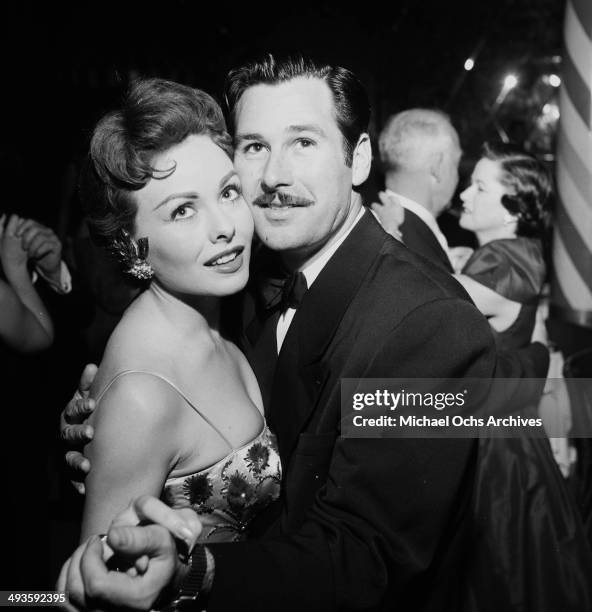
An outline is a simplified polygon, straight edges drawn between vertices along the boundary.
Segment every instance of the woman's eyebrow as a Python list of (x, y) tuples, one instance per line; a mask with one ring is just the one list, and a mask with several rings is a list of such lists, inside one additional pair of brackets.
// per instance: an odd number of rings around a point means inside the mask
[(174, 199), (198, 199), (199, 195), (194, 192), (185, 192), (179, 193), (171, 194), (155, 206), (153, 210), (156, 210), (161, 207), (168, 202)]

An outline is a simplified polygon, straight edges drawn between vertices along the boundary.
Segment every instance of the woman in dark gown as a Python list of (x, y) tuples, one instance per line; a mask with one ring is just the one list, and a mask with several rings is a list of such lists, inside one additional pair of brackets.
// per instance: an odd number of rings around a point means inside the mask
[[(480, 439), (478, 470), (473, 503), (474, 520), (473, 545), (468, 565), (466, 610), (522, 611), (592, 610), (590, 595), (592, 557), (584, 536), (582, 521), (553, 458), (548, 439), (523, 437)], [(538, 301), (546, 274), (542, 243), (547, 227), (547, 208), (551, 193), (551, 182), (545, 169), (535, 158), (518, 149), (507, 145), (487, 146), (471, 177), (471, 185), (460, 195), (464, 205), (459, 225), (475, 232), (480, 246), (469, 258), (458, 277), (480, 309), (489, 318), (499, 349), (517, 349), (529, 343), (534, 326)]]

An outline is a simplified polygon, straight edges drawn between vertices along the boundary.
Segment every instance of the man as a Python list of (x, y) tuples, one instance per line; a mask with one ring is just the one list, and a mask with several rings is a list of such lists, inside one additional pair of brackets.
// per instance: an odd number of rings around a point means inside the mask
[[(171, 538), (157, 526), (131, 531), (132, 548), (152, 558), (137, 576), (105, 572), (97, 540), (75, 555), (67, 587), (78, 604), (87, 596), (120, 604), (150, 607), (156, 594), (174, 575), (183, 576), (183, 595), (206, 594), (208, 610), (456, 610), (467, 504), (471, 489), (475, 444), (474, 440), (356, 439), (340, 436), (340, 382), (341, 378), (402, 377), (491, 377), (496, 369), (496, 353), (488, 325), (450, 275), (419, 258), (383, 231), (370, 213), (365, 213), (357, 189), (369, 175), (371, 155), (368, 133), (369, 107), (365, 92), (355, 75), (344, 69), (298, 61), (277, 62), (271, 57), (231, 72), (225, 93), (235, 140), (235, 162), (263, 249), (254, 265), (261, 272), (282, 268), (303, 273), (294, 284), (302, 286), (304, 277), (309, 290), (281, 311), (272, 302), (246, 295), (243, 313), (243, 346), (262, 388), (268, 422), (277, 436), (284, 473), (278, 519), (269, 521), (262, 537), (234, 544), (196, 546), (189, 571), (176, 561)], [(546, 368), (546, 353), (543, 346), (511, 364), (514, 373)], [(175, 522), (175, 513), (149, 499), (135, 505), (141, 517)], [(111, 533), (109, 543), (120, 549), (127, 547)]]
[[(446, 238), (439, 228), (436, 219), (449, 205), (458, 183), (458, 166), (462, 152), (460, 147), (458, 135), (447, 116), (441, 111), (416, 108), (404, 111), (390, 117), (379, 136), (380, 158), (385, 170), (386, 194), (381, 197), (382, 204), (373, 205), (373, 210), (386, 230), (390, 231), (393, 218), (407, 247), (452, 273), (451, 256)], [(397, 207), (404, 208), (403, 222), (399, 225), (399, 214)]]

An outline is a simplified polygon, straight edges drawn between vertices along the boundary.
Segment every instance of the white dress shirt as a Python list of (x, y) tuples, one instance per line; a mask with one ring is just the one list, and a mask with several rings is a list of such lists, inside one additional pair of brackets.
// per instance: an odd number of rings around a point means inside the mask
[[(304, 275), (306, 279), (308, 288), (310, 288), (313, 283), (332, 256), (358, 223), (362, 217), (365, 211), (365, 207), (362, 207), (351, 226), (346, 232), (325, 251), (316, 255), (310, 263), (304, 265), (301, 271)], [(289, 307), (279, 318), (276, 330), (277, 346), (278, 354), (280, 350), (290, 325), (297, 310)]]

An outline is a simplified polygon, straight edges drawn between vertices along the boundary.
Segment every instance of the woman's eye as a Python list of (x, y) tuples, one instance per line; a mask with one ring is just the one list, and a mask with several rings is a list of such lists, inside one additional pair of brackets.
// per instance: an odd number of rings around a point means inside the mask
[(243, 148), (244, 153), (258, 153), (262, 151), (264, 147), (261, 143), (254, 142), (247, 145)]
[(240, 188), (238, 186), (230, 185), (225, 187), (221, 194), (223, 199), (233, 201), (239, 198), (241, 194)]
[(195, 213), (195, 210), (188, 205), (184, 204), (179, 206), (172, 212), (171, 217), (172, 220), (185, 219), (192, 217)]

